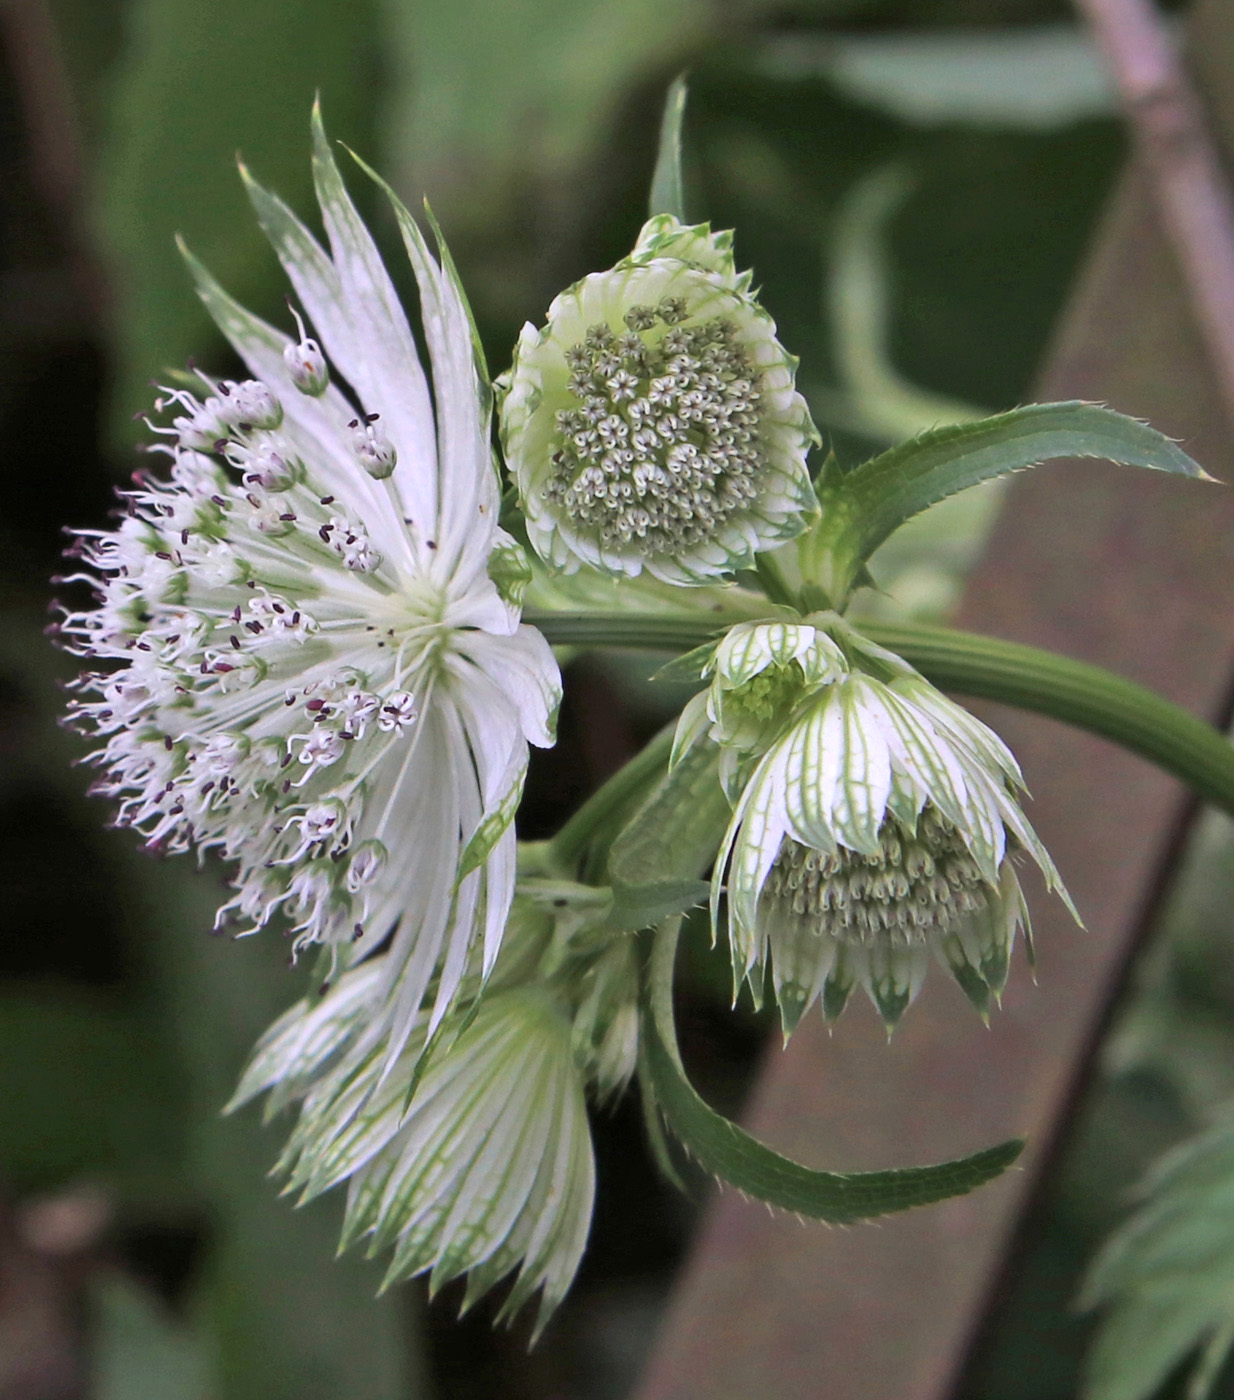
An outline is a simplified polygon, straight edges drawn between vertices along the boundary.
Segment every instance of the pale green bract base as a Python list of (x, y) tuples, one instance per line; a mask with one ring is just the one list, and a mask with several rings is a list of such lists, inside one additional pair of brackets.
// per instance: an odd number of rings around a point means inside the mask
[[(546, 327), (523, 326), (510, 370), (496, 381), (506, 462), (516, 479), (530, 542), (545, 562), (567, 573), (586, 565), (611, 575), (635, 576), (645, 569), (663, 582), (699, 586), (752, 564), (755, 554), (797, 537), (819, 509), (806, 466), (807, 451), (820, 440), (805, 403), (793, 385), (797, 362), (777, 341), (774, 322), (749, 293), (750, 273), (736, 274), (731, 253), (731, 234), (712, 234), (706, 225), (684, 227), (666, 215), (645, 224), (633, 254), (608, 272), (591, 274), (559, 295), (550, 306)], [(635, 304), (654, 305), (672, 296), (686, 296), (689, 312), (684, 328), (723, 316), (735, 324), (735, 342), (758, 372), (762, 403), (761, 444), (767, 457), (754, 503), (721, 520), (713, 537), (674, 556), (643, 553), (638, 539), (620, 547), (605, 543), (577, 525), (545, 495), (560, 434), (555, 414), (578, 406), (566, 383), (571, 372), (564, 356), (599, 322), (622, 334), (624, 313)]]

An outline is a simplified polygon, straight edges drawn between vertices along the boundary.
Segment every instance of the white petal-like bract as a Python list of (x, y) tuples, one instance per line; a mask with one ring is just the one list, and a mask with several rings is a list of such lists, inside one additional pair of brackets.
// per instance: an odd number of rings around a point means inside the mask
[(500, 380), (502, 438), (525, 512), (529, 540), (546, 563), (570, 573), (585, 564), (612, 575), (637, 575), (644, 569), (666, 582), (699, 585), (751, 563), (754, 554), (801, 533), (818, 506), (804, 462), (817, 433), (794, 382), (796, 363), (777, 341), (774, 324), (733, 266), (730, 236), (661, 216), (647, 223), (632, 255), (607, 272), (591, 274), (553, 300), (545, 328), (524, 327), (510, 372)]
[[(1020, 769), (996, 735), (891, 653), (873, 647), (833, 615), (827, 621), (845, 642), (844, 653), (823, 629), (812, 645), (810, 624), (741, 624), (718, 646), (705, 706), (735, 810), (712, 876), (713, 921), (725, 896), (734, 972), (758, 995), (767, 961), (787, 1032), (816, 999), (828, 1017), (838, 1015), (854, 985), (863, 986), (891, 1026), (919, 991), (931, 953), (945, 963), (982, 1014), (1004, 986), (1013, 937), (1029, 920), (1012, 862), (1022, 853), (1036, 861), (1050, 887), (1066, 897), (1057, 872), (1018, 804)], [(691, 708), (679, 749), (703, 732), (698, 700)], [(809, 680), (803, 657), (820, 657)]]
[(91, 759), (103, 771), (96, 788), (117, 802), (117, 818), (159, 851), (214, 850), (236, 864), (235, 894), (220, 912), (219, 927), (252, 933), (279, 915), (291, 923), (296, 949), (327, 944), (337, 973), (383, 949), (380, 995), (364, 1032), (387, 1066), (402, 1053), (431, 988), (430, 1031), (447, 1015), (474, 947), (492, 968), (514, 889), (514, 825), (530, 744), (551, 745), (561, 680), (548, 644), (520, 620), (511, 589), (514, 542), (498, 528), (500, 489), (490, 442), (491, 392), (474, 347), (471, 317), (446, 255), (434, 256), (407, 210), (394, 203), (419, 292), (430, 375), (376, 246), (350, 201), (317, 113), (313, 115), (313, 171), (329, 252), (281, 201), (244, 173), (253, 204), (303, 308), (290, 337), (238, 306), (190, 256), (200, 297), (253, 376), (235, 384), (198, 373), (160, 395), (157, 446), (171, 470), (145, 474), (125, 497), (125, 516), (114, 530), (79, 532), (75, 548), (98, 606), (66, 611), (58, 630), (68, 647), (98, 664), (77, 682), (76, 723), (101, 741)]

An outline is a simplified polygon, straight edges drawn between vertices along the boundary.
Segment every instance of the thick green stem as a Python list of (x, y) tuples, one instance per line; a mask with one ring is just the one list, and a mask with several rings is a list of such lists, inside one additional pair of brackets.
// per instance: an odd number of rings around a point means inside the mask
[(671, 750), (675, 725), (669, 725), (655, 736), (638, 754), (615, 773), (584, 803), (550, 842), (551, 861), (559, 869), (576, 874), (579, 862), (589, 844), (617, 817), (624, 815), (625, 810), (658, 776), (661, 770), (666, 767)]
[(687, 651), (708, 641), (737, 622), (749, 620), (748, 616), (698, 612), (681, 614), (568, 612), (526, 610), (522, 621), (538, 628), (552, 645), (650, 650)]
[[(941, 688), (1042, 713), (1102, 736), (1143, 757), (1177, 777), (1214, 804), (1234, 814), (1234, 746), (1215, 728), (1147, 689), (1100, 668), (1036, 648), (935, 626), (865, 622), (859, 628), (873, 640), (896, 652)], [(685, 651), (714, 639), (718, 633), (739, 619), (713, 614), (672, 616), (547, 613), (528, 617), (553, 643)]]
[(1234, 814), (1234, 746), (1217, 729), (1151, 691), (1103, 669), (1040, 649), (940, 627), (867, 623), (860, 629), (875, 641), (896, 652), (940, 687), (1042, 713), (1102, 736), (1173, 774), (1210, 802)]

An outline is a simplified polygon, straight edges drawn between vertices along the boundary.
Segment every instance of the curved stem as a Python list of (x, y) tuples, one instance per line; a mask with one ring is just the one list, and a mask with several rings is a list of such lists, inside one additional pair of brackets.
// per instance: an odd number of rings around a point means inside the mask
[[(1101, 668), (1036, 648), (933, 625), (863, 622), (859, 628), (873, 640), (893, 650), (941, 688), (1042, 713), (1104, 737), (1145, 758), (1182, 780), (1207, 800), (1234, 814), (1234, 746), (1215, 728), (1149, 690)], [(715, 614), (676, 617), (632, 614), (544, 614), (524, 618), (540, 627), (550, 642), (684, 651), (707, 642), (738, 619)]]
[(1208, 800), (1234, 815), (1234, 746), (1214, 727), (1144, 687), (1098, 667), (1037, 648), (940, 627), (868, 623), (861, 628), (873, 640), (898, 653), (937, 686), (972, 696), (995, 700), (1056, 718), (1104, 737), (1175, 775)]

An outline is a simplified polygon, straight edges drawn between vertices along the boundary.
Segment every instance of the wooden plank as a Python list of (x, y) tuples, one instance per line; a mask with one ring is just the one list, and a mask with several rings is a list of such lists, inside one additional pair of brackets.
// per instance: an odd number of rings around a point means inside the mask
[[(640, 1400), (744, 1400), (763, 1393), (784, 1400), (941, 1400), (952, 1388), (1038, 1168), (1066, 1113), (1076, 1074), (1133, 945), (1188, 799), (1171, 779), (1097, 740), (1036, 717), (984, 708), (1020, 757), (1036, 798), (1030, 812), (1085, 916), (1085, 933), (1035, 887), (1031, 892), (1040, 957), (1038, 986), (1018, 958), (1002, 1010), (984, 1030), (940, 970), (887, 1047), (874, 1015), (854, 1007), (830, 1037), (817, 1022), (803, 1027), (785, 1054), (772, 1048), (744, 1119), (753, 1131), (803, 1161), (842, 1170), (937, 1160), (1023, 1132), (1031, 1139), (1023, 1168), (968, 1199), (842, 1232), (772, 1214), (729, 1191), (712, 1200), (638, 1394)], [(1234, 492), (1084, 463), (1049, 466), (1015, 482), (986, 556), (967, 589), (960, 625), (1086, 658), (1140, 680), (1207, 718), (1223, 716), (1234, 680)], [(1173, 261), (1141, 177), (1132, 169), (1112, 202), (1040, 383), (1038, 396), (1098, 398), (1178, 436), (1212, 473), (1234, 480), (1234, 448)], [(1195, 16), (1197, 51), (1225, 133), (1234, 133), (1234, 9), (1212, 2)]]

